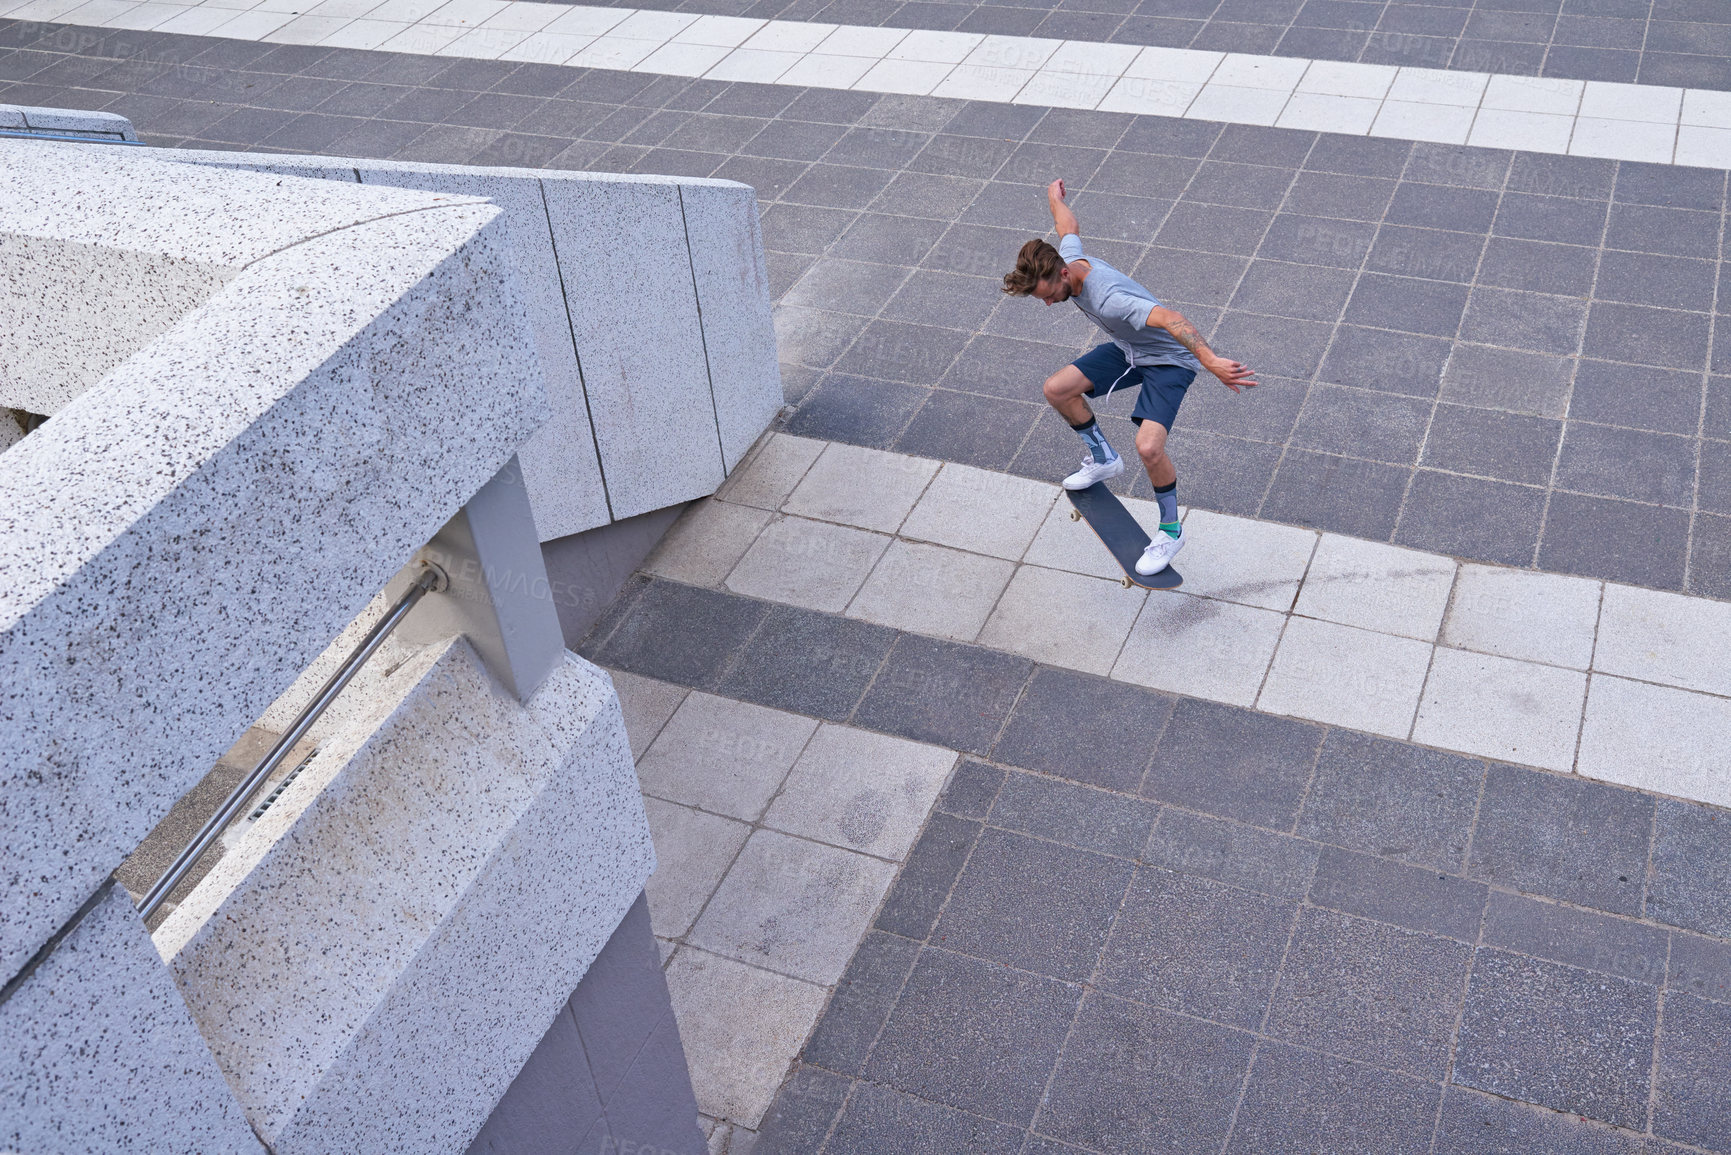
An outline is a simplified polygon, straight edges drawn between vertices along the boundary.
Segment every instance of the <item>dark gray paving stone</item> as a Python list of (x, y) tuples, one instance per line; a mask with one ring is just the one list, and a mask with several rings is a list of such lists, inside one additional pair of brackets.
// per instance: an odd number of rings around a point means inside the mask
[(1260, 514), (1265, 517), (1376, 540), (1387, 540), (1393, 532), (1411, 470), (1407, 467), (1292, 449), (1283, 456)]
[(1608, 248), (1686, 257), (1698, 257), (1713, 251), (1718, 243), (1720, 214), (1640, 205), (1614, 204), (1610, 210), (1605, 239)]
[(1485, 886), (1433, 870), (1401, 864), (1379, 857), (1326, 847), (1321, 852), (1308, 898), (1312, 904), (1470, 943), (1477, 942), (1487, 894)]
[(902, 868), (874, 923), (876, 929), (914, 939), (926, 939), (981, 832), (981, 824), (940, 812), (931, 816)]
[(918, 942), (873, 930), (861, 941), (802, 1053), (805, 1062), (833, 1071), (857, 1076), (863, 1066), (873, 1042), (896, 1001), (920, 951)]
[(1488, 231), (1496, 215), (1498, 200), (1496, 193), (1487, 189), (1475, 189), (1452, 184), (1423, 183), (1427, 173), (1414, 173), (1411, 165), (1391, 202), (1386, 219), (1389, 224), (1478, 232)]
[[(1688, 589), (1692, 592), (1722, 598), (1731, 598), (1731, 517), (1718, 517), (1708, 514), (1697, 514), (1690, 548)], [(1706, 443), (1716, 452), (1720, 447)]]
[(1126, 151), (1116, 151), (1109, 154), (1089, 179), (1089, 192), (1123, 193), (1170, 202), (1180, 195), (1199, 169), (1201, 163), (1195, 159), (1165, 156), (1153, 157), (1146, 154)]
[(1590, 315), (1582, 350), (1585, 355), (1663, 367), (1698, 370), (1706, 367), (1711, 319), (1703, 314), (1630, 305), (1602, 303), (1595, 304)]
[(1670, 951), (1668, 965), (1667, 986), (1670, 991), (1682, 991), (1699, 997), (1721, 1002), (1731, 1002), (1731, 943), (1695, 935), (1673, 932), (1670, 936)]
[(1042, 1132), (1096, 1149), (1127, 1153), (1214, 1150), (1223, 1142), (1252, 1051), (1252, 1036), (1213, 1024), (1200, 1022), (1092, 992), (1084, 1003), (1072, 1037), (1065, 1050), (1038, 1125)]
[(1159, 808), (1154, 802), (1050, 779), (1012, 770), (999, 788), (988, 819), (991, 825), (1096, 852), (1126, 858), (1137, 857), (1145, 845)]
[(1303, 840), (1235, 823), (1165, 808), (1141, 855), (1145, 863), (1178, 872), (1201, 876), (1232, 885), (1290, 899), (1301, 899), (1309, 888), (1316, 866), (1319, 848)]
[(1296, 903), (1161, 869), (1138, 869), (1100, 962), (1096, 986), (1124, 997), (1251, 1030), (1259, 1029), (1298, 907)]
[(726, 696), (837, 721), (849, 716), (895, 641), (895, 631), (859, 621), (778, 604), (769, 608), (761, 629), (718, 685), (718, 692)]
[(1428, 1155), (1441, 1089), (1438, 1085), (1366, 1065), (1277, 1043), (1263, 1043), (1256, 1056), (1227, 1151), (1296, 1155), (1311, 1152), (1352, 1152), (1356, 1155)]
[(1538, 568), (1556, 572), (1571, 573), (1663, 589), (1681, 589), (1688, 537), (1688, 516), (1684, 511), (1553, 490), (1548, 509), (1546, 527), (1538, 555)]
[(1472, 948), (1456, 942), (1325, 911), (1304, 910), (1272, 1001), (1267, 1032), (1286, 1041), (1357, 1057), (1378, 1066), (1430, 1079), (1441, 1079), (1448, 1066), (1449, 1048)]
[(1385, 392), (1316, 384), (1309, 389), (1291, 436), (1292, 444), (1321, 452), (1345, 454), (1403, 465), (1413, 464), (1431, 418), (1432, 402)]
[(1545, 296), (1481, 287), (1474, 288), (1471, 303), (1461, 320), (1460, 335), (1462, 339), (1494, 346), (1562, 355), (1576, 353), (1587, 311), (1585, 302), (1571, 298)]
[(1569, 402), (1569, 418), (1668, 433), (1694, 435), (1701, 417), (1702, 381), (1700, 373), (1643, 367), (1586, 359), (1580, 360)]
[(934, 1104), (873, 1083), (861, 1083), (850, 1098), (824, 1150), (835, 1155), (871, 1155), (891, 1149), (923, 1155), (1018, 1155), (1024, 1134), (1018, 1129)]
[(967, 342), (967, 335), (952, 329), (882, 320), (872, 322), (836, 364), (838, 372), (880, 379), (923, 385), (935, 384)]
[(686, 686), (711, 689), (760, 624), (768, 608), (761, 602), (665, 581), (651, 581), (593, 657), (599, 664)]
[(854, 1083), (849, 1078), (816, 1068), (798, 1065), (780, 1090), (760, 1124), (752, 1155), (801, 1155), (818, 1149), (840, 1111)]
[(1650, 797), (1593, 782), (1495, 764), (1489, 769), (1468, 865), (1469, 874), (1497, 885), (1531, 892), (1614, 913), (1639, 915), (1655, 803)]
[(1481, 947), (1475, 960), (1455, 1055), (1453, 1080), (1463, 1085), (1640, 1130), (1645, 1130), (1659, 995), (1654, 986)]
[(963, 759), (953, 772), (936, 804), (939, 810), (963, 818), (984, 819), (990, 811), (1005, 780), (1007, 772), (1001, 768), (970, 759)]
[(1140, 790), (1144, 795), (1226, 817), (1278, 829), (1290, 829), (1324, 734), (1321, 727), (1195, 699), (1180, 699)]
[(1071, 982), (1085, 980), (1092, 974), (1135, 867), (1130, 863), (988, 827), (981, 835), (932, 935), (933, 944)]
[(1557, 462), (1557, 483), (1569, 489), (1601, 496), (1676, 506), (1692, 505), (1695, 494), (1697, 442), (1694, 438), (1590, 424), (1569, 423)]
[(798, 203), (822, 207), (860, 209), (869, 204), (888, 182), (891, 174), (870, 168), (820, 163), (814, 165), (788, 189), (785, 195), (788, 200)]
[(1493, 891), (1485, 917), (1483, 943), (1578, 967), (1594, 970), (1657, 986), (1664, 982), (1667, 968), (1668, 937), (1665, 931), (1628, 920)]
[(1656, 1134), (1719, 1151), (1731, 1146), (1731, 1082), (1725, 1078), (1725, 1056), (1731, 1049), (1731, 1006), (1707, 1001), (1682, 992), (1667, 997), (1659, 1042), (1652, 1128)]
[(1380, 221), (1397, 186), (1394, 180), (1327, 172), (1306, 171), (1299, 174), (1286, 197), (1284, 207), (1286, 211), (1312, 216), (1369, 221)]
[[(1372, 223), (1280, 213), (1268, 224), (1260, 246), (1252, 250), (1242, 250), (1246, 255), (1253, 250), (1261, 258), (1354, 270), (1361, 266), (1374, 240), (1376, 226)], [(1162, 235), (1161, 242), (1179, 247), (1199, 247), (1188, 243), (1181, 237)], [(1233, 247), (1221, 251), (1241, 251)]]
[(1718, 262), (1609, 250), (1604, 253), (1594, 294), (1596, 298), (1659, 307), (1707, 312), (1713, 309)]
[[(1328, 134), (1322, 134), (1304, 159), (1304, 169), (1361, 176), (1398, 178), (1404, 169), (1411, 147), (1407, 141)], [(1310, 12), (1316, 0), (1311, 0), (1302, 11)], [(1357, 19), (1361, 16), (1349, 16), (1348, 19)]]
[(1487, 243), (1476, 276), (1481, 284), (1540, 293), (1585, 296), (1591, 289), (1599, 257), (1598, 249), (1576, 244), (1552, 244), (1493, 236)]
[(805, 277), (784, 296), (781, 303), (788, 306), (831, 310), (869, 317), (876, 315), (908, 278), (908, 269), (894, 265), (824, 257), (813, 263)]
[(1719, 809), (1662, 798), (1657, 802), (1647, 916), (1674, 925), (1715, 935), (1731, 937), (1731, 817)]
[(1320, 374), (1321, 380), (1418, 397), (1435, 397), (1451, 347), (1450, 340), (1392, 333), (1342, 324), (1337, 330)]
[(1136, 279), (1161, 295), (1162, 299), (1185, 304), (1223, 305), (1230, 299), (1249, 263), (1245, 258), (1220, 254), (1212, 254), (1156, 246), (1150, 249), (1133, 272)]
[(1141, 782), (1143, 772), (1172, 712), (1173, 699), (1143, 689), (1069, 671), (1040, 668), (1015, 709), (993, 753), (995, 760), (1118, 791), (1134, 791)]
[[(1021, 340), (1003, 336), (974, 335), (960, 356), (937, 384), (943, 388), (1039, 403), (1044, 408), (1040, 387), (1043, 380), (1079, 355), (1080, 349), (1043, 341)], [(1079, 444), (1072, 433), (1070, 449), (1075, 450)]]
[(1528, 484), (1546, 484), (1550, 479), (1558, 443), (1562, 434), (1562, 422), (1512, 413), (1444, 404), (1437, 407), (1425, 440), (1423, 463), (1442, 469)]
[(891, 447), (900, 452), (995, 470), (1005, 470), (1043, 412), (1043, 406), (1011, 402), (997, 406), (981, 406), (977, 396), (935, 388)]
[[(1186, 430), (1181, 428), (1168, 442), (1168, 452), (1181, 471), (1187, 501), (1222, 512), (1254, 517), (1261, 504), (1281, 453), (1279, 444), (1218, 435), (1201, 429)], [(1139, 479), (1139, 484), (1146, 484), (1146, 474)]]
[(1645, 1137), (1573, 1115), (1482, 1094), (1452, 1086), (1447, 1089), (1436, 1136), (1435, 1155), (1531, 1155), (1541, 1151), (1549, 1155), (1662, 1155), (1659, 1146)]
[(1531, 240), (1576, 244), (1597, 241), (1604, 227), (1610, 206), (1604, 200), (1590, 200), (1512, 192), (1506, 192), (1501, 199), (1493, 228), (1497, 235)]
[(1376, 273), (1361, 274), (1344, 316), (1347, 321), (1354, 324), (1440, 337), (1453, 337), (1461, 326), (1462, 313), (1466, 306), (1467, 290), (1463, 285)]
[(1254, 255), (1272, 217), (1270, 211), (1180, 202), (1168, 216), (1157, 237), (1159, 243), (1168, 247), (1245, 256)]
[(1080, 1001), (1080, 988), (930, 947), (922, 953), (866, 1067), (866, 1078), (921, 1097), (1018, 1127), (1028, 1126)]
[(1452, 402), (1558, 418), (1566, 408), (1574, 362), (1569, 356), (1532, 352), (1518, 352), (1492, 346), (1457, 344), (1442, 377), (1441, 396)]
[(1261, 260), (1251, 262), (1232, 298), (1233, 308), (1266, 315), (1291, 317), (1333, 322), (1338, 316), (1352, 288), (1353, 274), (1347, 270)]
[(1451, 872), (1461, 869), (1485, 771), (1482, 761), (1342, 730), (1329, 731), (1296, 830), (1305, 838)]
[(787, 422), (786, 430), (795, 435), (885, 449), (894, 443), (931, 392), (929, 388), (831, 373), (812, 391)]
[(1390, 225), (1385, 224), (1380, 230), (1366, 262), (1366, 268), (1379, 273), (1469, 284), (1474, 278), (1486, 240), (1481, 234), (1451, 232), (1437, 229)]
[[(1259, 385), (1252, 391), (1231, 392), (1207, 377), (1188, 393), (1184, 404), (1182, 424), (1176, 437), (1181, 437), (1185, 431), (1202, 430), (1281, 445), (1291, 434), (1311, 387), (1308, 382), (1259, 374)], [(1245, 495), (1253, 507), (1261, 498), (1270, 471), (1260, 474), (1261, 485)], [(1178, 441), (1169, 441), (1169, 453), (1176, 452)]]

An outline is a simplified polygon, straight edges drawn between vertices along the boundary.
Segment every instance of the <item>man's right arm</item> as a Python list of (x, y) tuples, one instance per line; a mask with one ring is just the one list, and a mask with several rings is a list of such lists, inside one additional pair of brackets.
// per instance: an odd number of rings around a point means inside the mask
[(1060, 238), (1067, 235), (1075, 235), (1079, 233), (1079, 225), (1077, 219), (1065, 202), (1066, 190), (1062, 179), (1052, 181), (1047, 189), (1049, 206), (1053, 218), (1056, 231)]

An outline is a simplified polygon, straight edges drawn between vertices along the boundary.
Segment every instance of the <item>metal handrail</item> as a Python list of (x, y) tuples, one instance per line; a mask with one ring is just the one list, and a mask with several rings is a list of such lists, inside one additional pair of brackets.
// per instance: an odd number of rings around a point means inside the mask
[(235, 788), (152, 887), (138, 907), (141, 917), (150, 918), (234, 817), (244, 811), (252, 795), (281, 764), (347, 684), (424, 595), (449, 584), (441, 570), (425, 562), (424, 567), (409, 590), (386, 613), (290, 725), (262, 761)]

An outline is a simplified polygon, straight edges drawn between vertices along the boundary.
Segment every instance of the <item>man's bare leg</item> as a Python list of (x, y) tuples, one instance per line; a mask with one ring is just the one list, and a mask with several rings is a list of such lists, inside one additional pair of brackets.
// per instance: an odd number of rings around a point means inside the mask
[(1056, 411), (1073, 427), (1084, 425), (1093, 419), (1094, 415), (1084, 396), (1091, 384), (1085, 374), (1074, 365), (1068, 365), (1045, 380), (1043, 390), (1044, 396)]
[(1119, 475), (1124, 467), (1123, 461), (1107, 440), (1084, 396), (1091, 384), (1086, 375), (1074, 365), (1068, 365), (1047, 379), (1043, 388), (1046, 399), (1082, 439), (1089, 453), (1080, 470), (1065, 478), (1063, 483), (1067, 489), (1078, 490)]
[(1136, 447), (1153, 487), (1161, 518), (1160, 529), (1171, 538), (1176, 539), (1182, 537), (1182, 527), (1178, 519), (1176, 493), (1176, 472), (1175, 465), (1165, 451), (1168, 429), (1154, 420), (1144, 420), (1139, 424), (1136, 439)]

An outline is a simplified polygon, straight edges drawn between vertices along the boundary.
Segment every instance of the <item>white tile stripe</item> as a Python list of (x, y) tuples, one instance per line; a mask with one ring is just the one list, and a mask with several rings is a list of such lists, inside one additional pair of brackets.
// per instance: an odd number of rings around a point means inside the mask
[[(1731, 602), (1592, 579), (1490, 565), (1325, 532), (1195, 510), (1182, 517), (1193, 547), (1176, 560), (1188, 580), (1180, 593), (1118, 590), (1117, 568), (1050, 485), (951, 463), (777, 434), (763, 441), (715, 496), (681, 521), (643, 568), (659, 576), (1019, 654), (1033, 660), (1169, 692), (1731, 807), (1731, 758), (1722, 751), (1731, 719)], [(1149, 501), (1127, 502), (1145, 523), (1157, 514)]]
[(577, 7), (522, 0), (310, 0), (0, 0), (0, 17), (172, 32), (237, 39), (627, 70), (706, 78), (1102, 110), (1698, 167), (1731, 168), (1731, 92), (1507, 75), (1048, 39), (752, 19), (618, 8)]

